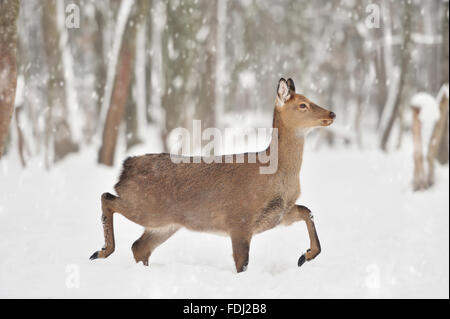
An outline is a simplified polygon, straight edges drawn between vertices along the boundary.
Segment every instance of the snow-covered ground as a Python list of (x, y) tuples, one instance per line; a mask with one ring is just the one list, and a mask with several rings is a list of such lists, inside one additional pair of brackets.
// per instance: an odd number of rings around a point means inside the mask
[(13, 153), (0, 162), (0, 297), (79, 298), (119, 297), (158, 298), (355, 298), (449, 297), (449, 166), (437, 167), (436, 187), (424, 192), (412, 193), (412, 153), (410, 149), (384, 154), (377, 150), (325, 149), (313, 152), (308, 145), (301, 174), (302, 194), (298, 202), (313, 210), (323, 252), (314, 260), (297, 268), (297, 258), (310, 246), (304, 222), (274, 229), (254, 237), (251, 245), (249, 269), (236, 275), (229, 238), (181, 230), (153, 253), (149, 267), (134, 263), (130, 246), (141, 234), (141, 228), (117, 214), (115, 218), (116, 251), (108, 259), (89, 261), (89, 256), (103, 245), (103, 233), (100, 218), (100, 194), (111, 190), (119, 173), (120, 162), (113, 169), (95, 164), (96, 151), (90, 148), (68, 158), (48, 172), (36, 161), (23, 171)]

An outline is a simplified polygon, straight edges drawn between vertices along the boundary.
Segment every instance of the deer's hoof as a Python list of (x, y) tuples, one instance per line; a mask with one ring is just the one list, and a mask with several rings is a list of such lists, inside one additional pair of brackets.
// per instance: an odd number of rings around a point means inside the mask
[(142, 265), (145, 266), (149, 266), (149, 264), (148, 260), (135, 260), (136, 264), (140, 264), (138, 263), (142, 262)]
[(306, 258), (305, 254), (302, 254), (299, 259), (298, 262), (298, 267), (300, 267), (305, 263), (306, 259)]
[(145, 266), (149, 266), (149, 260), (148, 262), (149, 257), (137, 257), (135, 256), (134, 258), (136, 263), (143, 262), (141, 263)]
[(99, 252), (100, 251), (97, 251), (88, 259), (93, 260), (94, 260), (98, 258)]

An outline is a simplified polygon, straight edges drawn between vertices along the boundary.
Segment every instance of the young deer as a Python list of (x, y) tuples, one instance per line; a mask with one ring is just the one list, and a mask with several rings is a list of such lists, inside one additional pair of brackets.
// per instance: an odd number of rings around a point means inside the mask
[(245, 271), (248, 264), (249, 249), (252, 236), (281, 224), (288, 225), (303, 219), (306, 223), (310, 239), (310, 249), (299, 258), (298, 266), (316, 257), (321, 251), (311, 212), (307, 207), (294, 204), (300, 195), (299, 175), (302, 162), (305, 133), (312, 127), (331, 125), (335, 117), (334, 113), (320, 107), (301, 95), (295, 93), (294, 82), (290, 79), (286, 80), (282, 78), (279, 82), (274, 112), (272, 141), (268, 148), (256, 155), (270, 154), (270, 152), (278, 152), (278, 168), (274, 174), (261, 174), (259, 168), (264, 165), (259, 160), (254, 162), (248, 160), (253, 153), (243, 154), (245, 161), (241, 163), (206, 163), (201, 161), (192, 163), (174, 163), (169, 154), (150, 154), (129, 158), (124, 161), (123, 168), (119, 181), (115, 186), (118, 197), (106, 192), (101, 198), (103, 212), (102, 217), (105, 241), (105, 247), (94, 253), (90, 259), (105, 258), (112, 254), (115, 247), (113, 227), (113, 213), (120, 213), (128, 219), (145, 227), (144, 234), (132, 244), (132, 251), (136, 262), (142, 261), (145, 266), (152, 252), (182, 227), (192, 230), (226, 234), (231, 237), (234, 260), (237, 272)]

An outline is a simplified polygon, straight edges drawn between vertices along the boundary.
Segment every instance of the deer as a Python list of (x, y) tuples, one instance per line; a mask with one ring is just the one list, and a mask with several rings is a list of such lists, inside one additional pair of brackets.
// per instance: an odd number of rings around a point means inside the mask
[(310, 248), (299, 257), (297, 264), (300, 268), (306, 261), (312, 261), (321, 251), (321, 247), (315, 226), (312, 211), (305, 206), (295, 204), (300, 195), (300, 172), (302, 164), (305, 136), (310, 129), (332, 125), (336, 114), (319, 106), (304, 96), (296, 93), (294, 80), (281, 78), (278, 83), (274, 108), (272, 137), (269, 146), (257, 155), (276, 153), (278, 162), (277, 169), (272, 174), (261, 174), (259, 168), (264, 165), (260, 160), (248, 161), (252, 153), (243, 154), (245, 160), (239, 163), (192, 161), (194, 157), (187, 157), (190, 161), (174, 163), (168, 153), (149, 154), (127, 158), (123, 163), (123, 167), (118, 182), (114, 187), (117, 194), (105, 193), (101, 196), (102, 220), (105, 244), (101, 250), (95, 252), (89, 259), (106, 258), (114, 252), (115, 246), (113, 226), (113, 214), (119, 213), (131, 221), (144, 227), (144, 232), (132, 245), (131, 249), (136, 263), (142, 262), (147, 267), (150, 255), (181, 228), (193, 231), (221, 234), (231, 238), (233, 257), (237, 273), (245, 271), (248, 265), (250, 244), (253, 236), (280, 225), (287, 226), (299, 221), (305, 221), (310, 241)]

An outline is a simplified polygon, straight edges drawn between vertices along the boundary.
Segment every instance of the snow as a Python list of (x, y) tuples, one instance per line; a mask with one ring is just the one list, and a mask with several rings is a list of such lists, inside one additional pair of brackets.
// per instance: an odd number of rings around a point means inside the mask
[(253, 89), (255, 86), (256, 80), (254, 72), (247, 70), (246, 71), (242, 71), (239, 75), (239, 82), (243, 89)]
[[(440, 114), (439, 103), (437, 99), (431, 95), (425, 92), (419, 92), (412, 96), (410, 103), (412, 108), (413, 107), (420, 109), (419, 116), (420, 120), (422, 129), (421, 129), (423, 149), (423, 154), (427, 154), (428, 150), (429, 142), (430, 142), (435, 124), (440, 118)], [(412, 124), (412, 115), (408, 114), (405, 122), (410, 125)], [(438, 96), (445, 94), (445, 86), (443, 86)]]
[(202, 42), (203, 42), (207, 39), (208, 33), (209, 35), (210, 30), (209, 26), (205, 25), (202, 25), (202, 26), (197, 33), (196, 36), (197, 41)]
[(23, 104), (24, 100), (24, 79), (23, 75), (18, 75), (17, 80), (16, 90), (15, 95), (15, 107), (20, 106)]
[(425, 92), (419, 92), (412, 96), (411, 101), (411, 106), (420, 109), (419, 115), (422, 122), (428, 122), (433, 123), (438, 120), (440, 115), (439, 106), (438, 102), (435, 97)]
[(445, 97), (447, 99), (449, 99), (449, 84), (447, 83), (442, 86), (437, 95), (436, 101), (440, 101)]
[[(324, 149), (315, 153), (307, 142), (301, 175), (302, 193), (298, 203), (308, 206), (313, 212), (318, 233), (322, 246), (322, 253), (314, 260), (297, 268), (297, 259), (310, 245), (304, 222), (274, 229), (253, 237), (247, 272), (236, 275), (229, 238), (181, 230), (154, 252), (147, 267), (134, 263), (130, 245), (141, 235), (141, 228), (116, 213), (114, 226), (117, 250), (108, 259), (89, 261), (89, 256), (103, 246), (100, 200), (101, 193), (112, 190), (120, 169), (120, 161), (112, 168), (96, 165), (96, 149), (85, 148), (81, 153), (69, 156), (50, 171), (45, 171), (39, 161), (31, 162), (25, 170), (21, 168), (15, 154), (9, 154), (0, 163), (0, 297), (65, 298), (347, 298), (394, 298), (449, 298), (449, 166), (437, 166), (436, 186), (424, 192), (413, 192), (411, 185), (413, 168), (411, 143), (405, 143), (401, 151), (388, 154), (369, 149), (361, 151), (349, 148)], [(133, 149), (129, 154), (159, 151), (160, 146), (150, 144)], [(121, 160), (129, 155), (118, 149)]]

